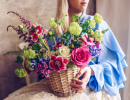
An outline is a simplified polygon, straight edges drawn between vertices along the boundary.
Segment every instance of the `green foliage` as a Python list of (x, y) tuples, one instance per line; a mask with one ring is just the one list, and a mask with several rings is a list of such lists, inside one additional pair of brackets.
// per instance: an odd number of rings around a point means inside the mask
[(39, 52), (41, 48), (42, 47), (38, 44), (34, 44), (33, 46), (32, 44), (32, 49), (36, 51), (34, 52)]
[(35, 51), (30, 49), (28, 50), (24, 50), (24, 57), (28, 59), (32, 59), (35, 58)]
[(55, 19), (55, 22), (58, 22), (58, 19)]
[(103, 34), (107, 32), (109, 29), (110, 28), (103, 30), (102, 32)]
[(67, 67), (73, 69), (77, 67), (74, 63), (70, 61), (67, 65)]
[(36, 55), (37, 58), (43, 58), (43, 55), (37, 54), (39, 55)]
[(67, 44), (67, 43), (71, 43), (70, 42), (69, 38), (70, 32), (68, 31), (61, 36), (61, 41)]
[(4, 54), (5, 55), (9, 54), (16, 55), (18, 56), (23, 55), (24, 51), (23, 53), (23, 50), (19, 51), (10, 51)]
[(42, 30), (44, 27), (42, 24), (41, 26)]
[(90, 25), (89, 26), (90, 21), (88, 18), (85, 22), (86, 23), (82, 23), (80, 26), (82, 27), (82, 32), (86, 32), (87, 31), (86, 28), (91, 28), (89, 27)]
[(94, 36), (95, 40), (95, 41), (99, 41), (99, 43), (102, 39), (103, 35), (101, 31), (97, 30), (94, 32), (93, 38)]
[(15, 72), (16, 75), (21, 78), (21, 77), (25, 77), (27, 74), (27, 72), (22, 68), (20, 69), (16, 69)]
[(92, 57), (92, 60), (94, 60), (98, 57)]
[(77, 18), (78, 20), (79, 16), (75, 14), (73, 15), (72, 16), (73, 20), (71, 21), (76, 21)]
[(90, 28), (91, 26), (94, 30), (95, 27), (95, 23), (96, 24), (94, 20), (90, 20), (90, 24), (89, 22)]
[(72, 35), (74, 35), (79, 36), (81, 33), (82, 29), (78, 23), (76, 22), (72, 22), (69, 27), (69, 30)]
[(32, 71), (34, 70), (35, 69), (31, 67), (31, 60), (26, 60), (26, 67), (31, 71)]
[(101, 23), (103, 20), (102, 16), (96, 13), (94, 16), (94, 19), (97, 24), (101, 24)]
[(16, 63), (20, 65), (22, 65), (23, 61), (23, 58), (21, 56), (17, 56), (16, 60), (17, 59), (15, 62)]
[(52, 28), (56, 28), (57, 26), (56, 22), (55, 22), (54, 18), (50, 18), (49, 20), (49, 24)]

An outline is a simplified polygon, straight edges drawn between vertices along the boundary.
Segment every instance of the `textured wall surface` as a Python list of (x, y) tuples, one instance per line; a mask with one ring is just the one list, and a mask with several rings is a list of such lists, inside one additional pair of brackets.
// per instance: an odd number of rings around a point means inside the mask
[[(6, 30), (7, 26), (11, 24), (12, 25), (17, 25), (20, 23), (20, 19), (16, 16), (12, 14), (7, 15), (7, 12), (10, 11), (14, 11), (19, 13), (26, 19), (30, 19), (28, 20), (32, 21), (32, 24), (37, 22), (38, 23), (42, 24), (45, 28), (49, 29), (48, 21), (50, 17), (55, 17), (56, 7), (57, 0), (0, 0), (0, 86), (0, 100), (4, 100), (2, 99), (8, 96), (8, 94), (9, 94), (22, 87), (26, 85), (25, 78), (18, 78), (15, 74), (14, 72), (16, 68), (18, 68), (22, 67), (16, 64), (15, 63), (16, 56), (14, 55), (6, 55), (4, 56), (2, 55), (8, 51), (18, 50), (18, 44), (22, 42), (22, 39), (18, 39), (18, 36), (14, 30), (10, 28), (8, 32)], [(95, 12), (95, 0), (90, 0), (90, 3), (87, 12), (87, 14), (89, 14), (93, 15)], [(30, 78), (31, 83), (34, 82), (36, 82), (37, 78), (38, 77), (31, 73)]]

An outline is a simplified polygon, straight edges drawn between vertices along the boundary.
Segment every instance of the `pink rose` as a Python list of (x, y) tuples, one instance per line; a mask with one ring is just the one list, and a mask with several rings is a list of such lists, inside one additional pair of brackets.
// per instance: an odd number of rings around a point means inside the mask
[(83, 47), (76, 48), (72, 50), (71, 60), (77, 67), (82, 68), (86, 67), (87, 66), (91, 59), (91, 53), (89, 51), (88, 47), (84, 46), (81, 46)]

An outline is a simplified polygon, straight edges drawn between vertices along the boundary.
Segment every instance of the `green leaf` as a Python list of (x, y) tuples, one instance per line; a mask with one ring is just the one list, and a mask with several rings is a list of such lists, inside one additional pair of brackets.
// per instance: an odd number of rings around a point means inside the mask
[(61, 23), (64, 24), (64, 21), (62, 19)]
[(42, 30), (44, 27), (42, 24), (41, 26)]
[(18, 56), (23, 55), (23, 50), (19, 51), (10, 51), (4, 54), (4, 55), (8, 54), (12, 54), (13, 55), (14, 54)]
[(107, 32), (109, 29), (109, 28), (106, 29), (102, 31), (103, 34)]
[(58, 25), (61, 25), (63, 23), (59, 22)]
[(65, 17), (68, 16), (66, 13)]
[(42, 47), (38, 44), (34, 44), (33, 46), (32, 44), (32, 49), (36, 51), (37, 52), (39, 52), (41, 48)]
[(43, 56), (39, 54), (40, 55), (36, 55), (36, 57), (41, 58), (43, 58)]
[(23, 61), (23, 58), (21, 56), (17, 56), (16, 60), (17, 59), (15, 62), (16, 63), (20, 65), (22, 65)]
[(98, 57), (92, 57), (92, 60), (94, 60)]
[(54, 20), (56, 21), (54, 22), (58, 22), (58, 18)]
[(72, 14), (73, 20), (71, 21), (74, 21), (79, 18), (79, 16), (75, 14), (73, 16)]

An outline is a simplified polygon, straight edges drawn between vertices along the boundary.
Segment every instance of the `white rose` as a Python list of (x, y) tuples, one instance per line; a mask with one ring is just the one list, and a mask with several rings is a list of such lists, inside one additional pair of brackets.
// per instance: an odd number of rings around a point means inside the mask
[(63, 46), (59, 48), (59, 52), (61, 56), (65, 59), (69, 60), (71, 55), (70, 53), (70, 49), (66, 46)]

